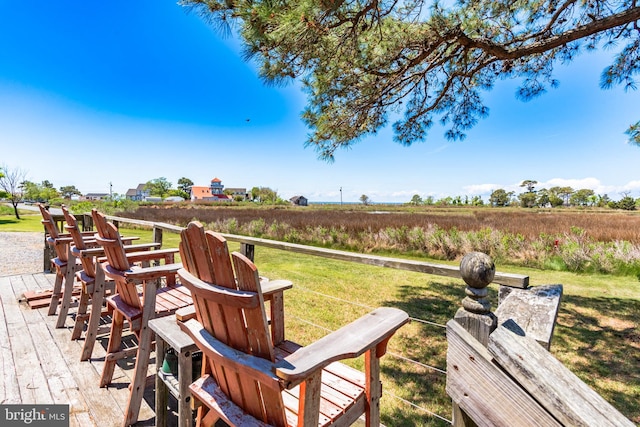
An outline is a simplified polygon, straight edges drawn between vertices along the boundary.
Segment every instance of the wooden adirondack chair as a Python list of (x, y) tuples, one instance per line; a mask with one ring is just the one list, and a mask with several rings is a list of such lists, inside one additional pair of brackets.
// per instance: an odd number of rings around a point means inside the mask
[[(107, 302), (113, 310), (113, 318), (105, 362), (100, 382), (101, 387), (107, 386), (111, 381), (117, 360), (133, 355), (135, 350), (135, 364), (132, 382), (130, 386), (130, 394), (123, 425), (127, 426), (136, 423), (143, 396), (152, 344), (152, 332), (148, 326), (148, 321), (154, 317), (172, 314), (177, 310), (192, 304), (192, 299), (188, 289), (175, 283), (175, 275), (181, 264), (172, 263), (177, 250), (165, 250), (165, 264), (151, 267), (136, 267), (125, 253), (122, 241), (114, 224), (106, 221), (105, 216), (94, 209), (91, 213), (99, 235), (96, 239), (103, 248), (107, 259), (101, 266), (106, 277), (115, 281), (117, 294), (107, 298)], [(138, 340), (138, 347), (121, 350), (122, 333), (125, 319), (129, 322), (130, 328)], [(138, 290), (138, 284), (142, 284), (142, 294)], [(166, 282), (166, 286), (161, 286), (162, 279)], [(149, 255), (161, 251), (149, 251)]]
[[(38, 204), (43, 220), (41, 221), (44, 226), (47, 233), (47, 242), (55, 251), (56, 257), (51, 259), (51, 263), (52, 271), (55, 271), (56, 276), (49, 306), (48, 315), (55, 315), (55, 314), (62, 298), (61, 308), (56, 327), (62, 327), (60, 323), (64, 324), (71, 302), (75, 272), (80, 268), (80, 263), (73, 258), (69, 261), (69, 251), (72, 240), (70, 234), (61, 234), (56, 223), (48, 210), (42, 204)], [(95, 242), (93, 235), (94, 233), (85, 232), (80, 235), (88, 244), (92, 241)], [(65, 283), (65, 288), (63, 292), (63, 283)]]
[[(190, 289), (196, 310), (196, 318), (179, 323), (181, 328), (192, 337), (205, 356), (203, 364), (203, 376), (191, 385), (192, 396), (204, 405), (198, 411), (199, 426), (213, 426), (219, 419), (231, 426), (349, 426), (364, 413), (368, 427), (379, 425), (379, 402), (381, 395), (379, 359), (385, 353), (388, 340), (408, 319), (406, 312), (393, 308), (379, 308), (352, 323), (304, 348), (290, 341), (284, 341), (275, 348), (270, 336), (258, 272), (254, 264), (242, 254), (232, 253), (234, 275), (224, 239), (213, 232), (204, 232), (201, 225), (192, 222), (182, 234), (181, 252), (184, 268), (177, 272), (183, 284)], [(335, 361), (358, 356), (365, 354), (366, 374)]]
[[(65, 206), (61, 206), (66, 223), (65, 228), (74, 242), (70, 250), (70, 255), (80, 260), (82, 267), (81, 271), (76, 272), (76, 279), (81, 285), (81, 291), (73, 329), (71, 336), (72, 340), (79, 339), (85, 326), (87, 330), (80, 361), (88, 360), (91, 356), (98, 332), (100, 318), (108, 312), (103, 313), (102, 308), (105, 301), (105, 296), (115, 292), (115, 281), (105, 279), (103, 271), (96, 267), (96, 259), (106, 256), (101, 246), (88, 245), (83, 238), (76, 219)], [(126, 244), (124, 248), (131, 262), (140, 261), (137, 252), (160, 248), (160, 243), (149, 243), (147, 244)], [(157, 258), (164, 259), (164, 253), (153, 253)], [(91, 303), (91, 311), (87, 313), (89, 302)], [(144, 257), (148, 256), (145, 252)]]
[[(43, 222), (49, 234), (48, 240), (56, 250), (57, 257), (51, 260), (56, 270), (56, 277), (48, 314), (54, 316), (58, 304), (60, 308), (55, 328), (63, 328), (72, 303), (72, 295), (82, 295), (82, 285), (75, 281), (76, 275), (83, 267), (82, 261), (71, 251), (73, 244), (77, 245), (76, 240), (85, 248), (93, 248), (99, 246), (95, 239), (95, 231), (81, 232), (77, 226), (77, 220), (75, 228), (75, 239), (71, 232), (60, 234), (56, 224), (49, 212), (40, 204), (40, 209), (43, 216)], [(123, 237), (123, 243), (129, 244), (139, 237)], [(62, 204), (63, 213), (69, 211)], [(57, 238), (51, 238), (53, 234)]]

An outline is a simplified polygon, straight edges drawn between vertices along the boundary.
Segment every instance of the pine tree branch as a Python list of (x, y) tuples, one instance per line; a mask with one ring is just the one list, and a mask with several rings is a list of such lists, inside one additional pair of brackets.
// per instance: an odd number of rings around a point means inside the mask
[(526, 45), (513, 48), (505, 48), (504, 46), (484, 40), (474, 39), (468, 36), (460, 29), (456, 29), (454, 32), (460, 44), (467, 47), (480, 49), (492, 55), (501, 60), (516, 59), (532, 55), (544, 53), (578, 40), (621, 26), (627, 25), (640, 20), (640, 7), (634, 7), (627, 10), (566, 31), (560, 34), (551, 36), (543, 40)]

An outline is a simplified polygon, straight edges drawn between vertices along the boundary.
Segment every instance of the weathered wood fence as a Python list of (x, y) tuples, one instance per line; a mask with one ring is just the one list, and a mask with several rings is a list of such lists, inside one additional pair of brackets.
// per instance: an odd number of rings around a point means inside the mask
[(520, 427), (531, 426), (574, 426), (631, 427), (635, 425), (565, 367), (548, 352), (561, 294), (561, 285), (544, 286), (522, 292), (508, 293), (498, 310), (499, 315), (494, 314), (486, 297), (486, 288), (491, 281), (490, 272), (494, 267), (489, 257), (483, 254), (473, 253), (465, 256), (461, 263), (461, 274), (467, 285), (465, 292), (467, 296), (453, 319), (447, 323), (447, 392), (453, 401), (453, 425), (457, 427), (486, 426)]
[[(465, 292), (467, 296), (453, 319), (447, 323), (447, 391), (453, 402), (453, 425), (457, 427), (486, 426), (522, 427), (537, 426), (608, 426), (631, 427), (635, 425), (573, 374), (548, 352), (552, 337), (562, 292), (562, 285), (529, 287), (529, 276), (496, 272), (492, 261), (485, 254), (471, 253), (463, 258), (460, 267), (416, 261), (362, 254), (223, 233), (227, 240), (240, 243), (241, 252), (253, 260), (255, 246), (259, 246), (346, 261), (463, 279), (467, 285)], [(111, 216), (106, 217), (117, 226), (122, 223), (153, 229), (153, 242), (162, 243), (164, 231), (179, 233), (183, 227), (168, 224)], [(499, 295), (500, 301), (495, 313), (491, 311), (487, 288), (491, 282), (501, 285)], [(81, 220), (85, 231), (92, 230), (91, 214), (84, 214)], [(49, 265), (49, 260), (53, 255), (45, 245), (45, 270)]]

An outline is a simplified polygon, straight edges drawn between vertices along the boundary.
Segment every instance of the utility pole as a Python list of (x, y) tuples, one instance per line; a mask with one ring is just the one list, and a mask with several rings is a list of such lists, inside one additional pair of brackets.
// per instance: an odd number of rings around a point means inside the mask
[(340, 187), (340, 204), (342, 207), (342, 187)]
[(109, 183), (110, 187), (110, 200), (113, 200), (112, 189), (112, 182)]

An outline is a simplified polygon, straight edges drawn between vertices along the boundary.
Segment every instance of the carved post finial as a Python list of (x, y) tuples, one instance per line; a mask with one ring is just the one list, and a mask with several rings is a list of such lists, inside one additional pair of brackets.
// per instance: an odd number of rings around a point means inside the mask
[(462, 304), (465, 310), (473, 313), (486, 314), (490, 312), (491, 308), (490, 302), (487, 298), (488, 293), (487, 286), (492, 282), (495, 275), (495, 265), (489, 256), (480, 252), (472, 252), (465, 255), (460, 264), (460, 272), (463, 279), (467, 285), (465, 292), (467, 296), (463, 299)]
[(459, 309), (454, 318), (458, 322), (479, 341), (486, 346), (488, 342), (488, 336), (497, 326), (497, 320), (495, 316), (491, 311), (491, 305), (487, 297), (488, 293), (487, 287), (494, 277), (495, 273), (495, 265), (489, 256), (483, 253), (477, 252), (472, 252), (465, 255), (462, 260), (460, 266), (460, 272), (463, 279), (467, 285), (465, 291), (466, 296), (462, 302), (462, 308)]

